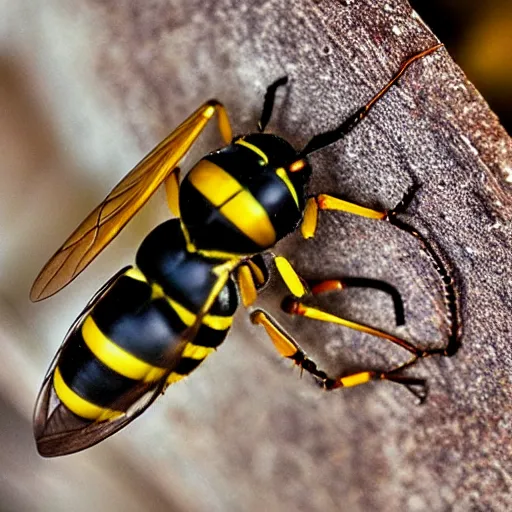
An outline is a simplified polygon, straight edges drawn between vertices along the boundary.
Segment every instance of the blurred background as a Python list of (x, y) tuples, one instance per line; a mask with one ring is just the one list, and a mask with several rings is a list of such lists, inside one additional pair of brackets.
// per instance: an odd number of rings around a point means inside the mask
[(512, 131), (512, 2), (508, 0), (410, 0), (410, 3), (436, 35), (447, 47), (452, 57), (456, 61), (483, 96), (500, 119), (510, 135)]
[[(61, 1), (0, 0), (0, 219), (0, 437), (0, 512), (43, 510), (194, 510), (186, 495), (180, 497), (177, 488), (192, 489), (199, 482), (205, 502), (197, 510), (220, 510), (220, 505), (207, 500), (209, 484), (193, 471), (196, 465), (180, 460), (181, 474), (161, 475), (156, 469), (162, 454), (155, 443), (153, 468), (142, 468), (137, 462), (137, 450), (146, 450), (146, 444), (136, 445), (144, 430), (146, 436), (181, 436), (184, 432), (161, 432), (155, 423), (132, 427), (132, 451), (126, 451), (118, 437), (100, 451), (93, 449), (79, 457), (47, 462), (36, 455), (30, 426), (35, 394), (57, 346), (82, 305), (118, 266), (117, 261), (130, 261), (134, 243), (165, 214), (165, 203), (159, 195), (108, 251), (108, 257), (99, 260), (73, 292), (57, 296), (49, 302), (33, 305), (28, 302), (28, 292), (39, 268), (66, 237), (88, 209), (92, 198), (101, 197), (117, 179), (105, 169), (128, 169), (149, 146), (156, 127), (139, 125), (132, 132), (125, 127), (147, 111), (160, 107), (144, 100), (145, 91), (139, 91), (139, 98), (127, 98), (122, 114), (106, 90), (94, 89), (95, 74), (106, 71), (91, 67), (90, 48), (102, 45), (101, 22), (78, 3)], [(411, 0), (412, 4), (496, 112), (508, 132), (512, 134), (512, 3), (508, 0)], [(187, 389), (175, 405), (175, 412), (187, 408)], [(228, 358), (236, 369), (238, 354), (234, 351)], [(172, 493), (166, 484), (167, 477), (175, 480)], [(55, 219), (54, 228), (48, 233), (48, 219)], [(201, 390), (194, 389), (194, 400), (201, 400)], [(104, 478), (109, 471), (116, 472), (116, 479)], [(207, 377), (215, 379), (214, 365)], [(226, 350), (236, 350), (234, 342)]]

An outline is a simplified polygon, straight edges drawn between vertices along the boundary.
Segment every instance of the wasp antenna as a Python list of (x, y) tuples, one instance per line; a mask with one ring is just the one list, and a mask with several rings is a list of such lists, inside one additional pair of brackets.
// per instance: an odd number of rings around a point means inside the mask
[(389, 90), (392, 86), (396, 84), (399, 79), (410, 65), (414, 62), (432, 53), (442, 47), (444, 44), (438, 44), (434, 46), (418, 53), (406, 60), (401, 66), (399, 70), (393, 77), (367, 104), (360, 108), (346, 120), (333, 130), (316, 135), (310, 140), (299, 154), (302, 158), (316, 151), (332, 144), (343, 138), (361, 121), (365, 118), (371, 109)]

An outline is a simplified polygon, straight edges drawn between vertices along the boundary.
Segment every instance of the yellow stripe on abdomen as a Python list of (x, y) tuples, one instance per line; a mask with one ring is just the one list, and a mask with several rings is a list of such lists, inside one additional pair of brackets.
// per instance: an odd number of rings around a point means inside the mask
[[(203, 318), (201, 323), (215, 330), (223, 331), (229, 329), (232, 324), (233, 318), (232, 316), (224, 316), (207, 314)], [(167, 296), (166, 297), (169, 304), (184, 323), (189, 327), (193, 325), (197, 316), (176, 301)]]
[(206, 347), (194, 344), (190, 342), (186, 345), (181, 357), (184, 357), (197, 360), (202, 360), (206, 358), (210, 354), (216, 350), (211, 347)]
[[(182, 354), (182, 358), (192, 359), (198, 361), (198, 365), (210, 354), (216, 350), (211, 347), (207, 347), (196, 345), (190, 342), (186, 345)], [(189, 375), (193, 370), (180, 373), (175, 371), (170, 373), (170, 374), (167, 378), (167, 384), (170, 385), (181, 380), (185, 377)], [(176, 369), (180, 370), (179, 363)]]
[(152, 382), (157, 380), (163, 376), (166, 370), (149, 364), (136, 357), (117, 345), (102, 333), (92, 318), (89, 315), (84, 322), (81, 329), (84, 341), (95, 357), (111, 369), (123, 376), (131, 379)]
[(58, 367), (55, 368), (53, 379), (53, 383), (54, 389), (60, 401), (72, 412), (82, 418), (94, 421), (105, 421), (115, 419), (125, 414), (123, 411), (117, 411), (95, 405), (76, 394), (65, 382)]
[(179, 373), (172, 372), (167, 379), (167, 384), (170, 385), (179, 381), (186, 377), (188, 375), (177, 374)]

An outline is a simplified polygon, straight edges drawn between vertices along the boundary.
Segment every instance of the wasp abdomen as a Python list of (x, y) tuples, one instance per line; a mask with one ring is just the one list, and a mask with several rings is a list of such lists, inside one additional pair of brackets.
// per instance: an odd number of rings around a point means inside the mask
[(75, 414), (84, 419), (97, 421), (113, 418), (124, 413), (131, 405), (130, 401), (118, 402), (119, 397), (127, 396), (141, 382), (155, 382), (168, 373), (167, 383), (176, 382), (194, 370), (225, 338), (229, 330), (238, 301), (234, 283), (230, 279), (219, 295), (210, 311), (202, 320), (201, 325), (193, 341), (182, 347), (182, 333), (196, 321), (196, 315), (215, 282), (215, 276), (211, 271), (214, 266), (212, 261), (187, 252), (178, 221), (173, 219), (156, 228), (143, 242), (137, 255), (138, 268), (130, 268), (116, 280), (104, 295), (100, 297), (72, 333), (59, 358), (53, 379), (54, 389), (62, 403)]

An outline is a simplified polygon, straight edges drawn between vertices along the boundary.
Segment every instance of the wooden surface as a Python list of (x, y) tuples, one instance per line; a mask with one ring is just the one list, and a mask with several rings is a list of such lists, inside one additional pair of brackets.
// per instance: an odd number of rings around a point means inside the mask
[[(158, 196), (142, 215), (71, 288), (42, 304), (28, 304), (29, 285), (46, 259), (115, 182), (148, 150), (203, 101), (213, 96), (226, 103), (236, 133), (254, 131), (267, 84), (288, 73), (291, 86), (279, 98), (269, 128), (300, 148), (317, 132), (332, 128), (371, 97), (390, 78), (407, 56), (437, 41), (404, 1), (264, 1), (194, 0), (137, 2), (100, 0), (77, 3), (49, 0), (37, 7), (28, 1), (2, 2), (2, 137), (5, 157), (1, 203), (1, 336), (4, 357), (0, 360), (1, 403), (0, 500), (3, 510), (128, 510), (247, 511), (257, 510), (350, 511), (503, 511), (512, 508), (511, 386), (512, 143), (486, 104), (444, 49), (414, 65), (397, 86), (345, 140), (311, 157), (314, 170), (310, 193), (327, 192), (372, 208), (393, 208), (413, 181), (422, 186), (404, 219), (421, 231), (445, 257), (455, 277), (463, 322), (463, 347), (454, 359), (431, 358), (409, 372), (429, 379), (431, 397), (420, 407), (406, 390), (385, 382), (327, 394), (280, 360), (262, 333), (241, 310), (230, 338), (191, 378), (172, 387), (147, 414), (114, 438), (82, 454), (48, 462), (37, 457), (31, 434), (31, 407), (45, 371), (66, 330), (94, 290), (131, 259), (143, 235), (166, 215), (163, 195)], [(442, 346), (448, 332), (438, 277), (416, 240), (387, 224), (333, 213), (322, 215), (318, 238), (307, 243), (292, 235), (278, 247), (306, 278), (357, 276), (383, 279), (399, 288), (406, 305), (406, 327), (394, 328), (391, 302), (383, 294), (361, 291), (325, 297), (321, 303), (332, 311), (395, 332), (422, 346)], [(279, 317), (312, 356), (332, 372), (341, 373), (370, 364), (385, 368), (407, 356), (381, 341), (328, 325)], [(186, 165), (221, 143), (213, 129), (204, 138)], [(261, 305), (276, 307), (283, 289), (274, 283), (263, 295)]]

